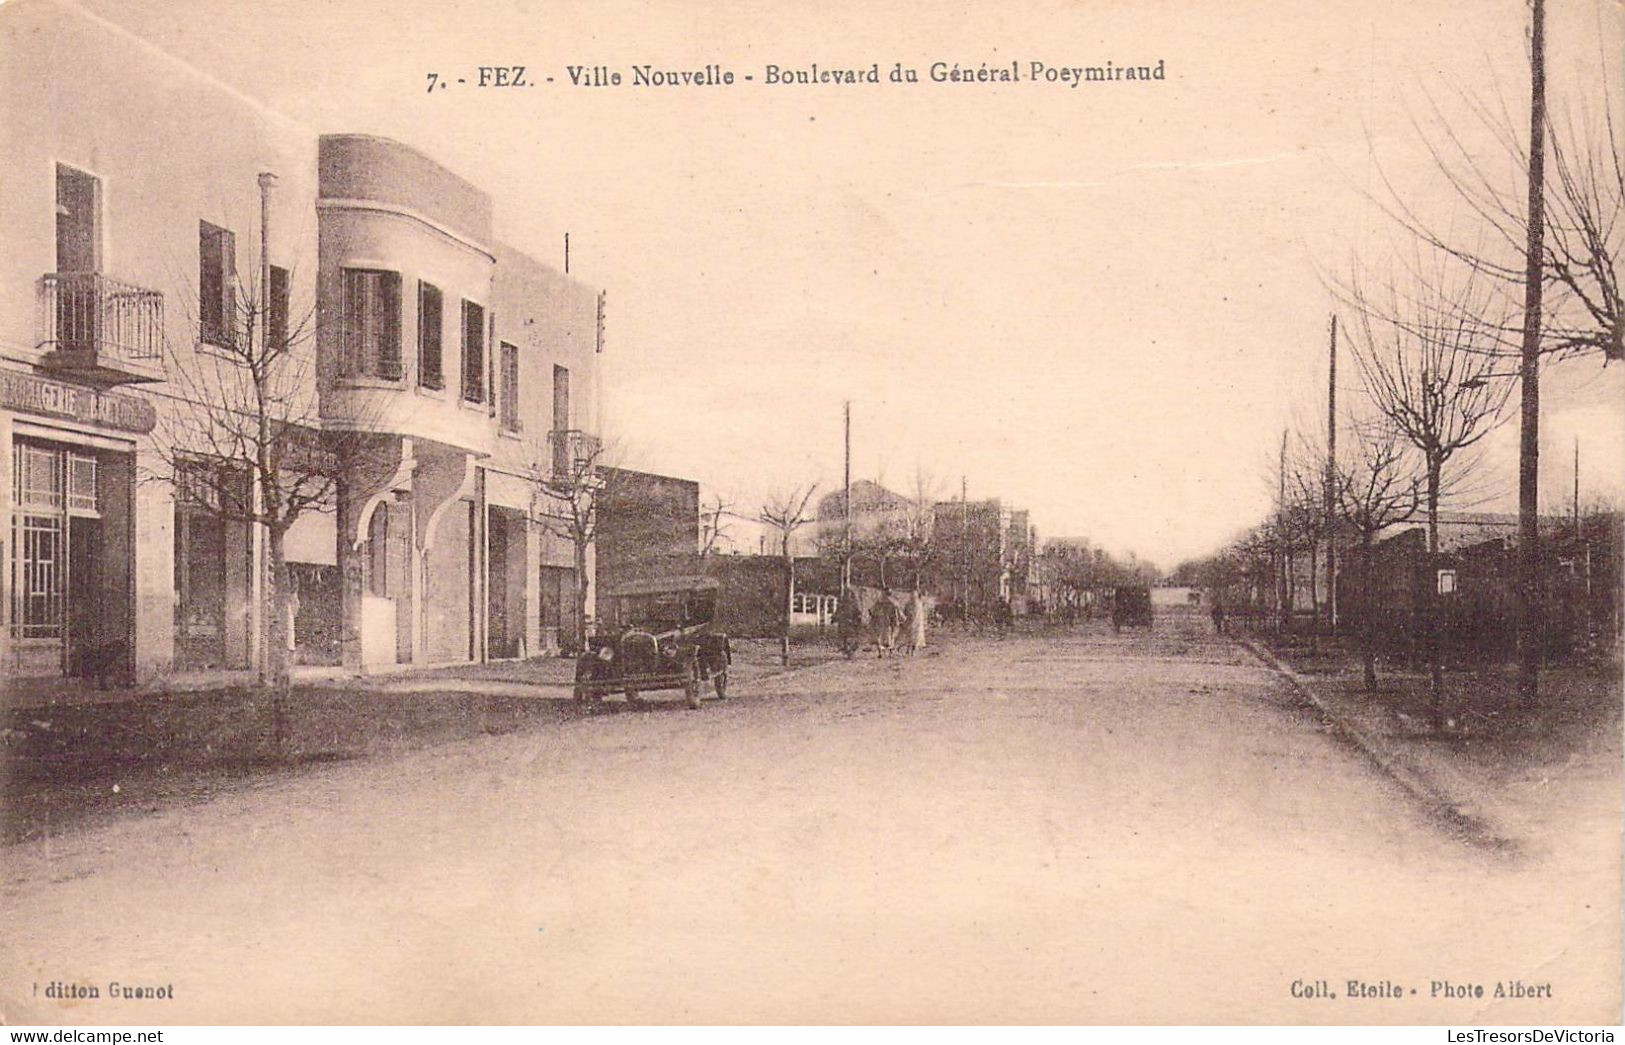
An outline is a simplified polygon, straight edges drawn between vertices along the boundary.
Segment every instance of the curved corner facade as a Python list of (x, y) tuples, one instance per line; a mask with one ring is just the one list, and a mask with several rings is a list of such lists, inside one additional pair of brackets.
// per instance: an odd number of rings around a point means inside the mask
[[(267, 627), (270, 534), (262, 524), (231, 516), (197, 478), (208, 455), (175, 442), (217, 394), (209, 379), (231, 373), (233, 351), (273, 335), (286, 340), (291, 382), (277, 392), (314, 444), (340, 436), (369, 451), (334, 465), (337, 493), (301, 516), (282, 537), (294, 605), (284, 630), (295, 664), (365, 667), (474, 661), (541, 654), (576, 634), (576, 576), (590, 576), (592, 554), (561, 535), (544, 481), (595, 441), (599, 292), (499, 242), (490, 194), (407, 145), (368, 135), (318, 135), (127, 32), (73, 6), (44, 2), (9, 11), (0, 22), (1, 80), (17, 119), (0, 126), (9, 175), (0, 181), (0, 213), (12, 235), (0, 274), (0, 675), (10, 679), (106, 676), (149, 682), (167, 675), (251, 670), (278, 629)], [(158, 110), (188, 114), (154, 140), (149, 115)]]

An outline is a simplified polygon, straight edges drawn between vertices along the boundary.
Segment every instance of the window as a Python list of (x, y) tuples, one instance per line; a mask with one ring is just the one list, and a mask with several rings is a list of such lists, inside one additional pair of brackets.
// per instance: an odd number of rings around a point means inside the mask
[(267, 306), (267, 322), (266, 333), (271, 350), (279, 352), (287, 348), (288, 341), (290, 277), (288, 270), (277, 266), (269, 266), (270, 279)]
[(17, 511), (12, 514), (11, 605), (12, 636), (17, 639), (62, 640), (68, 587), (69, 532), (68, 515), (94, 515), (98, 509), (95, 455), (19, 440), (13, 443), (13, 486)]
[(343, 323), (341, 367), (345, 376), (362, 376), (394, 381), (401, 379), (400, 328), (400, 278), (397, 272), (345, 268), (342, 272), (343, 292)]
[(506, 342), (500, 344), (501, 360), (501, 426), (504, 430), (517, 433), (523, 428), (519, 404), (519, 356), (517, 346)]
[(420, 281), (418, 294), (419, 306), (418, 331), (418, 384), (425, 388), (439, 390), (444, 388), (443, 357), (442, 343), (443, 333), (443, 302), (441, 290), (433, 285)]
[(97, 480), (97, 457), (90, 455), (70, 452), (67, 456), (67, 503), (70, 510), (94, 513), (98, 511)]
[(482, 404), (485, 400), (485, 311), (482, 306), (465, 300), (462, 304), (463, 336), (462, 396), (465, 401)]
[(232, 232), (200, 221), (199, 258), (199, 317), (200, 338), (203, 342), (223, 347), (234, 347), (236, 332), (235, 267), (235, 241)]
[(60, 511), (64, 504), (64, 481), (61, 454), (49, 448), (16, 442), (13, 455), (14, 475), (13, 483), (17, 505), (22, 508)]

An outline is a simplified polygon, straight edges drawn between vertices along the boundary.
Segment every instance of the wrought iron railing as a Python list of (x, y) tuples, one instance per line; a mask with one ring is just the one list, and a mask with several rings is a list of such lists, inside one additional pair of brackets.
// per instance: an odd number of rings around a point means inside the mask
[(42, 316), (42, 346), (49, 350), (154, 363), (162, 358), (164, 329), (163, 294), (110, 278), (97, 272), (45, 274), (38, 283)]

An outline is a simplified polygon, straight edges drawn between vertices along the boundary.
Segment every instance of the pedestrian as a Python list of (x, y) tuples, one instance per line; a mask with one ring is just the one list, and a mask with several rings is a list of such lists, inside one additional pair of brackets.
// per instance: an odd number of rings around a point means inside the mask
[(1222, 602), (1215, 597), (1211, 609), (1211, 615), (1214, 625), (1216, 634), (1225, 634), (1226, 612)]
[(862, 616), (855, 589), (847, 588), (838, 598), (834, 617), (837, 631), (838, 647), (847, 660), (853, 657), (859, 645), (859, 636), (862, 623)]
[(876, 637), (878, 658), (889, 656), (895, 648), (900, 616), (897, 606), (892, 600), (888, 589), (883, 588), (879, 599), (870, 612), (871, 621)]
[(905, 650), (911, 657), (924, 645), (925, 625), (925, 614), (923, 602), (919, 591), (914, 591), (903, 609), (902, 626)]

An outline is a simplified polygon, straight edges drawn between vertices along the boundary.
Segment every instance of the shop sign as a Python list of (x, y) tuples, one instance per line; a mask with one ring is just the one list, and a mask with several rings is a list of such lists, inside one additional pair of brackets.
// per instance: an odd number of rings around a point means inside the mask
[(137, 433), (150, 433), (156, 425), (155, 407), (145, 399), (66, 384), (15, 371), (0, 371), (0, 408)]

